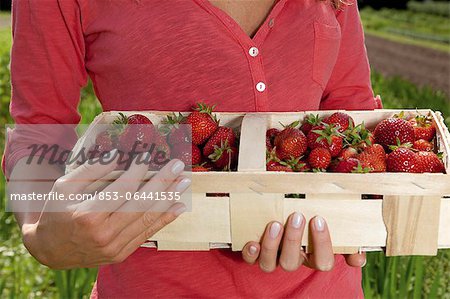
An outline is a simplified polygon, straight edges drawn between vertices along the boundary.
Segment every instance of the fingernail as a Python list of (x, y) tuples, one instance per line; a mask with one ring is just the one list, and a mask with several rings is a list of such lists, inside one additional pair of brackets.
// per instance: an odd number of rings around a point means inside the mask
[(183, 179), (178, 183), (176, 187), (176, 191), (181, 192), (185, 191), (190, 185), (191, 184), (191, 180), (189, 178), (185, 178)]
[(363, 264), (362, 264), (361, 268), (365, 267), (365, 266), (367, 263), (367, 259), (365, 259)]
[(269, 233), (271, 238), (276, 239), (278, 236), (281, 230), (281, 226), (278, 222), (274, 222), (271, 226), (270, 228), (270, 232)]
[(110, 151), (109, 154), (111, 158), (115, 157), (118, 151), (117, 149), (114, 149)]
[(186, 206), (183, 204), (181, 204), (179, 208), (178, 206), (174, 211), (173, 213), (177, 216), (178, 216), (185, 212), (186, 210)]
[(144, 161), (146, 162), (150, 162), (152, 153), (151, 152), (147, 152), (145, 156), (144, 157)]
[(249, 254), (252, 255), (253, 255), (257, 252), (257, 248), (255, 246), (251, 245), (249, 248)]
[(303, 219), (302, 215), (296, 212), (295, 212), (292, 217), (291, 223), (292, 225), (292, 227), (296, 228), (300, 228), (301, 224), (302, 226)]
[(178, 175), (184, 170), (185, 166), (185, 165), (182, 161), (178, 160), (178, 161), (173, 164), (175, 165), (173, 165), (171, 170), (174, 175)]
[(317, 231), (323, 231), (325, 227), (325, 223), (324, 219), (320, 216), (316, 216), (314, 220), (314, 224)]

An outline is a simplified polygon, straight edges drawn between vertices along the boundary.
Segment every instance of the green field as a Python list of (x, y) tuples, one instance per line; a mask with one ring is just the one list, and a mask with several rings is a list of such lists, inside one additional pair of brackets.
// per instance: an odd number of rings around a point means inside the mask
[[(79, 269), (68, 271), (54, 271), (38, 264), (27, 252), (21, 242), (20, 233), (11, 214), (5, 213), (4, 186), (3, 178), (0, 183), (0, 193), (2, 197), (0, 201), (0, 298), (34, 298), (38, 297), (59, 298), (77, 298), (88, 297), (96, 276), (96, 270)], [(368, 255), (368, 262), (363, 272), (363, 286), (367, 298), (406, 298), (437, 297), (450, 298), (450, 250), (440, 251), (438, 257), (419, 257), (385, 258), (382, 253), (372, 253)], [(447, 118), (447, 124), (450, 124), (450, 109), (449, 100), (443, 93), (426, 87), (420, 88), (400, 78), (385, 78), (374, 71), (372, 78), (375, 94), (381, 94), (386, 108), (429, 108), (442, 111)], [(0, 103), (1, 107), (0, 118), (3, 124), (9, 123), (11, 119), (6, 108), (9, 102), (9, 73), (8, 69), (10, 37), (8, 30), (4, 29), (0, 31)], [(83, 123), (89, 123), (101, 109), (93, 94), (92, 87), (88, 86), (82, 93), (82, 100), (79, 108), (83, 118)], [(0, 151), (3, 151), (3, 138), (0, 142)]]
[[(389, 39), (394, 41), (423, 46), (447, 52), (450, 52), (450, 19), (447, 17), (409, 10), (382, 9), (377, 11), (368, 7), (361, 10), (361, 17), (366, 33)], [(448, 9), (450, 9), (450, 4), (447, 3)]]

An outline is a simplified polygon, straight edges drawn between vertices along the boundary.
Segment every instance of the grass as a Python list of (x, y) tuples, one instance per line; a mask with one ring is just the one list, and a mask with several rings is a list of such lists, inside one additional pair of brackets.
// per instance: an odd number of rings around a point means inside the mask
[(391, 9), (382, 9), (377, 11), (367, 7), (360, 11), (366, 33), (374, 35), (395, 41), (410, 44), (427, 47), (446, 52), (450, 52), (450, 22), (449, 18), (431, 14)]
[[(5, 212), (5, 187), (4, 180), (0, 178), (0, 298), (84, 298), (88, 297), (96, 276), (96, 269), (79, 269), (67, 271), (53, 271), (39, 264), (28, 253), (22, 244), (19, 230), (12, 215)], [(389, 258), (384, 257), (383, 253), (368, 253), (368, 262), (363, 271), (363, 287), (366, 298), (419, 298), (424, 297), (433, 298), (437, 297), (450, 298), (450, 283), (449, 279), (450, 267), (450, 250), (441, 250), (437, 257), (411, 257)], [(386, 78), (375, 72), (371, 75), (375, 94), (381, 94), (386, 108), (429, 108), (442, 111), (447, 118), (447, 124), (450, 124), (450, 109), (449, 100), (444, 93), (425, 87), (418, 87), (411, 83), (400, 78)], [(9, 86), (8, 55), (10, 44), (10, 34), (8, 29), (0, 29), (0, 104), (2, 108), (0, 112), (0, 119), (2, 124), (11, 122), (7, 109), (10, 91)], [(79, 107), (82, 117), (82, 123), (89, 123), (101, 110), (100, 106), (93, 93), (92, 85), (90, 85), (82, 91), (82, 100)], [(0, 133), (0, 151), (3, 152), (3, 139)]]

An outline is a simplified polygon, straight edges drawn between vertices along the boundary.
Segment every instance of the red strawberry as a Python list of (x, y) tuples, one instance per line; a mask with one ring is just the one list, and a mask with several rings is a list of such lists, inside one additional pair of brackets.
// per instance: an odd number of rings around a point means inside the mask
[(415, 141), (414, 133), (414, 129), (411, 123), (403, 119), (399, 118), (389, 118), (382, 121), (375, 127), (374, 135), (376, 143), (381, 144), (387, 151), (391, 145), (397, 145), (398, 143), (402, 144)]
[(311, 114), (310, 114), (306, 116), (303, 123), (300, 128), (300, 129), (306, 136), (310, 132), (312, 128), (320, 125), (321, 121), (321, 119), (317, 113), (317, 115)]
[(224, 144), (219, 147), (215, 148), (213, 153), (208, 156), (209, 159), (211, 159), (215, 169), (228, 171), (232, 170), (236, 167), (238, 158), (238, 149), (233, 145), (228, 145), (226, 141)]
[(331, 165), (330, 169), (332, 172), (343, 173), (351, 173), (357, 169), (360, 164), (359, 160), (354, 158), (350, 158), (345, 160), (340, 160), (335, 163)]
[(276, 153), (279, 159), (297, 158), (301, 156), (306, 152), (307, 148), (307, 139), (303, 132), (293, 127), (287, 126), (284, 130), (279, 133), (275, 138), (274, 143), (276, 149)]
[(144, 124), (152, 125), (152, 122), (145, 116), (141, 114), (134, 114), (127, 117), (127, 124), (133, 125)]
[(339, 132), (343, 132), (348, 129), (350, 125), (352, 126), (354, 125), (354, 121), (348, 114), (340, 112), (335, 112), (337, 113), (334, 113), (330, 116), (324, 119), (323, 122), (329, 124), (335, 124)]
[(416, 173), (421, 172), (420, 168), (421, 164), (417, 154), (410, 149), (403, 147), (399, 147), (389, 154), (387, 158), (387, 170), (390, 172), (401, 172)]
[(185, 118), (180, 112), (177, 116), (174, 112), (172, 115), (167, 115), (166, 119), (162, 121), (162, 126), (160, 127), (160, 131), (167, 136), (167, 140), (169, 144), (173, 146), (178, 143), (187, 143), (191, 142), (191, 134), (187, 126), (182, 124), (185, 120)]
[(280, 132), (281, 131), (275, 128), (272, 128), (266, 131), (266, 149), (270, 150), (273, 148), (274, 144), (274, 140), (277, 135), (279, 135)]
[(343, 149), (337, 157), (343, 160), (347, 160), (347, 159), (356, 157), (358, 155), (358, 151), (354, 148), (352, 147), (348, 147), (344, 149)]
[(273, 161), (271, 161), (267, 163), (266, 166), (267, 171), (271, 171), (286, 172), (293, 172), (293, 170), (290, 166), (281, 164), (281, 163)]
[(193, 171), (191, 172), (209, 172), (210, 170), (210, 168), (208, 168), (202, 165), (193, 165), (191, 170)]
[(159, 170), (164, 166), (170, 161), (171, 154), (171, 150), (169, 145), (168, 145), (166, 140), (165, 137), (158, 133), (157, 132), (155, 142), (152, 151), (152, 155), (149, 167), (149, 169), (154, 170)]
[(320, 126), (314, 127), (309, 133), (307, 139), (309, 148), (311, 149), (320, 148), (318, 147), (329, 149), (332, 157), (337, 157), (341, 151), (343, 147), (343, 139), (341, 135), (337, 130), (334, 124), (325, 124)]
[(202, 157), (200, 149), (196, 145), (187, 143), (178, 143), (172, 148), (171, 153), (171, 157), (179, 159), (185, 163), (185, 165), (195, 165), (200, 163), (202, 159)]
[(219, 126), (217, 130), (214, 133), (209, 139), (205, 145), (203, 149), (203, 154), (206, 158), (207, 157), (214, 152), (215, 147), (219, 147), (226, 142), (227, 142), (228, 145), (235, 145), (236, 138), (235, 134), (232, 129), (227, 127)]
[(210, 138), (217, 129), (219, 125), (219, 120), (218, 122), (216, 118), (212, 111), (214, 108), (214, 106), (208, 106), (205, 104), (199, 103), (195, 111), (194, 111), (187, 116), (183, 123), (190, 124), (192, 127), (192, 142), (197, 145), (203, 144), (208, 138)]
[(363, 148), (367, 146), (370, 146), (375, 143), (374, 138), (372, 132), (369, 131), (371, 130), (366, 129), (365, 124), (364, 122), (356, 126), (353, 125), (352, 121), (349, 126), (345, 132), (344, 133), (345, 136), (344, 141), (347, 145), (357, 148)]
[(415, 140), (423, 139), (427, 141), (432, 141), (436, 134), (436, 129), (432, 121), (432, 117), (428, 116), (421, 115), (417, 115), (416, 117), (409, 120), (410, 123), (412, 124), (414, 128)]
[(308, 162), (300, 158), (303, 158), (301, 157), (297, 158), (292, 158), (286, 161), (281, 161), (280, 164), (289, 166), (294, 172), (307, 172), (311, 170), (311, 168)]
[(319, 147), (318, 148), (314, 148), (311, 152), (308, 157), (308, 161), (310, 165), (313, 169), (320, 169), (322, 170), (327, 169), (331, 162), (331, 153), (328, 149)]
[(384, 149), (380, 144), (375, 144), (366, 148), (356, 157), (361, 163), (362, 167), (371, 169), (370, 172), (386, 172), (387, 167), (386, 162), (386, 154)]
[(93, 159), (99, 157), (107, 152), (111, 151), (114, 147), (114, 143), (111, 136), (110, 132), (106, 131), (103, 131), (96, 136), (95, 143), (89, 150), (88, 153), (88, 159)]
[(432, 152), (424, 151), (419, 151), (417, 154), (419, 160), (420, 166), (420, 172), (437, 173), (445, 173), (445, 168), (443, 163), (439, 157), (439, 156)]
[(118, 136), (118, 149), (126, 153), (131, 153), (133, 152), (138, 153), (147, 151), (151, 148), (152, 142), (155, 137), (156, 132), (151, 121), (146, 117), (140, 114), (135, 114), (128, 117), (121, 113), (119, 113), (119, 117), (113, 122), (117, 131), (119, 131)]
[(419, 140), (414, 141), (413, 146), (414, 149), (421, 151), (433, 151), (434, 145), (429, 142), (423, 139), (419, 139)]

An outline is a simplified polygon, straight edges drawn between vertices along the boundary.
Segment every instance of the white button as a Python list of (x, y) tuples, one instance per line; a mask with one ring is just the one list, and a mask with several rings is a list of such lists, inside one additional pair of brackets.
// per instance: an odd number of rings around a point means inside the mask
[(256, 88), (259, 92), (263, 92), (266, 88), (266, 87), (265, 83), (261, 82), (260, 82), (256, 84)]
[(274, 19), (273, 18), (269, 20), (268, 24), (269, 28), (272, 28), (274, 25)]
[(259, 52), (258, 48), (254, 47), (251, 47), (249, 50), (249, 52), (250, 56), (255, 57), (259, 54)]

